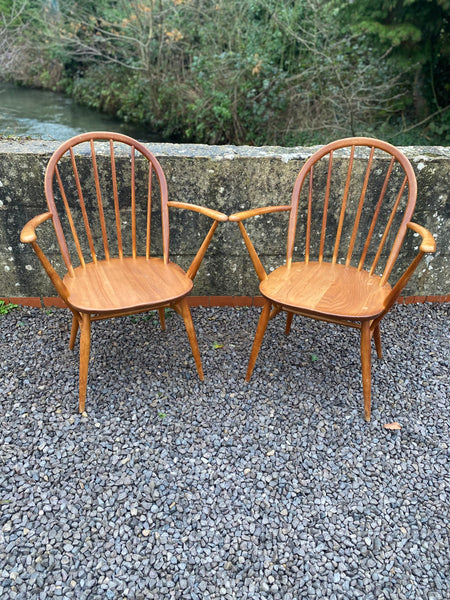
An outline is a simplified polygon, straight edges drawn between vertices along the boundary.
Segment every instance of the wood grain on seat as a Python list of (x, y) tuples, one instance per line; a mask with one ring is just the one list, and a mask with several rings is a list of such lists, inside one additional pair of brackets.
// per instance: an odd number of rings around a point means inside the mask
[(164, 304), (168, 305), (192, 292), (193, 282), (177, 264), (170, 262), (165, 264), (161, 258), (127, 257), (121, 259), (115, 258), (105, 261), (99, 261), (95, 264), (90, 263), (85, 266), (74, 269), (74, 276), (66, 275), (63, 280), (68, 290), (68, 300), (71, 306), (77, 310), (90, 313), (125, 312), (134, 309), (139, 310)]
[(306, 311), (332, 317), (339, 317), (349, 319), (365, 319), (377, 317), (385, 310), (391, 287), (388, 283), (380, 287), (380, 276), (370, 276), (366, 271), (360, 271), (356, 268), (339, 264), (311, 262), (296, 263), (291, 264), (290, 270), (285, 266), (280, 267), (271, 273), (260, 285), (261, 294), (274, 304), (280, 304), (284, 307)]

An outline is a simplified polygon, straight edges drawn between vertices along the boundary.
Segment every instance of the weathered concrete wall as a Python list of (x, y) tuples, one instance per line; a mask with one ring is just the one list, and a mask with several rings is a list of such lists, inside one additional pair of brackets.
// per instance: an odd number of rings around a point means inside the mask
[[(170, 199), (202, 204), (229, 213), (258, 206), (289, 203), (295, 178), (302, 165), (316, 148), (259, 148), (219, 146), (148, 144), (160, 161), (166, 174)], [(55, 142), (33, 141), (1, 141), (0, 146), (0, 297), (53, 296), (55, 291), (30, 247), (19, 242), (21, 228), (29, 218), (47, 210), (43, 189), (43, 178), (47, 161), (59, 144)], [(424, 260), (405, 291), (405, 295), (444, 295), (450, 293), (449, 222), (449, 194), (450, 148), (422, 147), (409, 147), (402, 149), (414, 166), (417, 176), (419, 193), (414, 220), (428, 228), (436, 236), (437, 252)], [(235, 222), (220, 225), (196, 279), (194, 295), (258, 295), (258, 282)], [(256, 224), (249, 225), (266, 269), (284, 262), (287, 215), (279, 214), (260, 218)], [(188, 212), (171, 210), (171, 257), (186, 268), (198, 248), (199, 226), (197, 218)], [(43, 240), (42, 246), (55, 263), (56, 269), (63, 273), (62, 262), (54, 239), (51, 224), (46, 223), (38, 230)], [(415, 240), (405, 246), (412, 252), (417, 245)], [(402, 258), (404, 265), (412, 255)]]

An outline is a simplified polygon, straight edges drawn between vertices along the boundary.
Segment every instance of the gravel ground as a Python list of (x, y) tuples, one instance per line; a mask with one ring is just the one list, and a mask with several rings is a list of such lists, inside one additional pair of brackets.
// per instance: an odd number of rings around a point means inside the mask
[[(77, 414), (78, 351), (69, 351), (70, 316), (66, 311), (20, 308), (0, 317), (1, 338), (0, 397), (0, 595), (1, 600), (58, 598), (95, 599), (284, 599), (449, 599), (449, 566), (449, 349), (448, 304), (396, 306), (382, 325), (385, 358), (373, 364), (373, 416), (369, 425), (363, 421), (358, 334), (354, 331), (295, 317), (290, 336), (285, 337), (282, 315), (270, 323), (250, 385), (243, 378), (260, 309), (200, 308), (192, 310), (207, 380), (200, 384), (181, 323), (176, 315), (168, 317), (166, 332), (161, 332), (154, 316), (127, 318), (94, 324), (86, 415)], [(387, 431), (382, 424), (399, 421), (401, 431)]]

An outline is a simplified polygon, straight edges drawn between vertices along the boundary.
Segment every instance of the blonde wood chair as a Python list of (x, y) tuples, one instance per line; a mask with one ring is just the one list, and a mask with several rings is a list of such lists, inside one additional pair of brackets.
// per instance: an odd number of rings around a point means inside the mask
[[(269, 319), (283, 311), (287, 312), (286, 335), (290, 330), (293, 314), (360, 329), (361, 357), (365, 419), (369, 422), (371, 413), (371, 341), (373, 337), (378, 357), (382, 357), (380, 323), (396, 300), (425, 253), (435, 252), (434, 237), (423, 227), (411, 221), (416, 201), (417, 187), (414, 171), (409, 161), (398, 149), (380, 140), (356, 137), (336, 141), (321, 148), (308, 159), (297, 177), (290, 204), (258, 208), (230, 215), (228, 220), (237, 222), (260, 281), (260, 291), (265, 300), (257, 328), (245, 380), (250, 380)], [(267, 274), (243, 223), (246, 219), (274, 212), (289, 212), (286, 263)], [(414, 259), (407, 267), (397, 260), (409, 229), (423, 238)], [(396, 280), (393, 284), (388, 283), (391, 276)]]
[[(20, 238), (23, 243), (30, 243), (62, 299), (73, 313), (72, 327), (69, 346), (73, 350), (79, 328), (80, 339), (79, 412), (84, 412), (87, 386), (91, 325), (92, 321), (134, 314), (158, 309), (162, 329), (165, 329), (165, 308), (171, 307), (183, 318), (200, 380), (204, 378), (198, 345), (189, 307), (186, 298), (193, 288), (193, 281), (218, 224), (227, 220), (226, 215), (208, 208), (181, 202), (169, 201), (165, 175), (155, 156), (142, 144), (127, 136), (108, 132), (90, 132), (75, 137), (63, 143), (50, 159), (45, 173), (45, 189), (48, 211), (33, 218), (23, 228)], [(200, 213), (212, 219), (212, 225), (187, 272), (169, 259), (169, 208), (186, 209)], [(52, 221), (67, 273), (61, 278), (37, 242), (36, 228), (48, 220)], [(158, 239), (162, 252), (162, 258), (151, 255), (151, 237)]]

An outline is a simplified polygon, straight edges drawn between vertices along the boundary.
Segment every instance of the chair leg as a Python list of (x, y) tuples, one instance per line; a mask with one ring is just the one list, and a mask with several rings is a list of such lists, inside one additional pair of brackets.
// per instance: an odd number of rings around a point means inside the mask
[(281, 306), (275, 306), (271, 311), (270, 315), (269, 316), (269, 320), (271, 320), (274, 318), (281, 312), (282, 308)]
[(266, 300), (263, 309), (261, 313), (256, 332), (252, 348), (245, 379), (248, 383), (250, 380), (256, 361), (259, 351), (270, 316), (270, 312), (271, 306), (270, 302)]
[(75, 343), (79, 327), (79, 315), (75, 313), (73, 313), (72, 325), (71, 330), (71, 334), (69, 344), (69, 350), (73, 350)]
[(371, 415), (371, 342), (370, 321), (363, 321), (361, 325), (361, 354), (362, 376), (363, 387), (364, 407), (364, 417), (366, 421), (370, 421)]
[(87, 387), (88, 369), (89, 364), (90, 344), (91, 318), (89, 314), (83, 313), (81, 317), (80, 354), (79, 390), (79, 412), (82, 413), (85, 409), (85, 404)]
[(190, 310), (186, 298), (184, 298), (178, 305), (181, 315), (183, 319), (188, 336), (193, 356), (195, 361), (198, 374), (201, 381), (203, 381), (204, 377), (201, 360), (198, 344), (194, 327)]
[(158, 309), (160, 322), (162, 331), (165, 331), (166, 327), (165, 314), (165, 310), (164, 308), (160, 308)]
[(289, 312), (288, 311), (286, 321), (285, 334), (288, 335), (289, 335), (294, 314)]
[(373, 333), (374, 343), (375, 341), (375, 346), (378, 358), (381, 359), (382, 357), (382, 351), (381, 338), (379, 324), (377, 324), (374, 329)]

